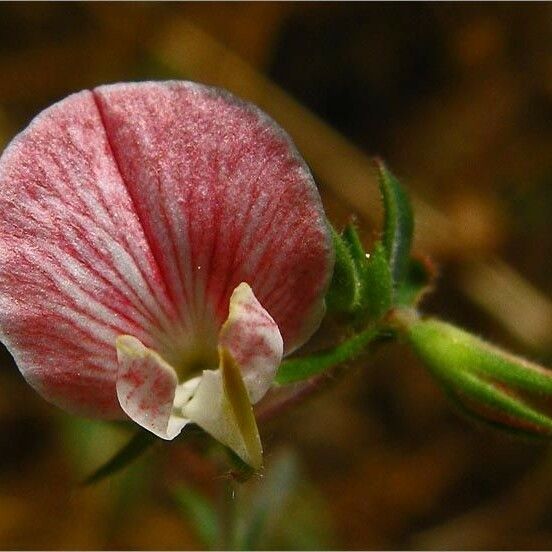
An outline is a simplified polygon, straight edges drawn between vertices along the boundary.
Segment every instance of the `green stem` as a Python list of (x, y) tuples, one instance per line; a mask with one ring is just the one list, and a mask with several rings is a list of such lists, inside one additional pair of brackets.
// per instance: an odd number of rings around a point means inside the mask
[(125, 446), (120, 450), (109, 460), (85, 479), (82, 483), (83, 486), (92, 485), (118, 472), (129, 465), (155, 443), (156, 438), (153, 434), (139, 429)]

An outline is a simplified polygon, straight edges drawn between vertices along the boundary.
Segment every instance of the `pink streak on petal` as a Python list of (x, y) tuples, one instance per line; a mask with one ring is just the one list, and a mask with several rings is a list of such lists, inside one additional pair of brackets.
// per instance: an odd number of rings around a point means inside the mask
[(182, 418), (170, 420), (178, 381), (175, 371), (154, 352), (148, 349), (138, 340), (131, 336), (120, 336), (117, 341), (117, 350), (119, 365), (119, 370), (116, 387), (118, 399), (123, 410), (131, 419), (143, 427), (164, 439), (173, 439), (188, 421)]
[(270, 119), (256, 108), (222, 91), (188, 82), (121, 84), (98, 88), (94, 91), (117, 163), (136, 207), (155, 257), (173, 298), (197, 325), (214, 317), (219, 327), (226, 318), (231, 293), (240, 282), (249, 282), (260, 301), (275, 320), (282, 333), (287, 353), (302, 344), (318, 327), (323, 311), (323, 298), (333, 266), (332, 247), (319, 196), (309, 171), (298, 155), (288, 136)]
[(219, 346), (228, 350), (240, 369), (252, 404), (258, 402), (264, 395), (271, 385), (282, 358), (283, 350), (283, 343), (278, 327), (272, 318), (255, 297), (250, 287), (243, 282), (234, 290), (230, 302), (230, 312), (227, 320), (221, 329), (219, 340)]
[(0, 161), (0, 333), (25, 377), (46, 398), (64, 408), (85, 415), (112, 417), (122, 415), (115, 393), (117, 362), (114, 344), (117, 334), (131, 333), (151, 346), (155, 328), (167, 327), (175, 315), (131, 201), (113, 158), (92, 93), (86, 91), (71, 96), (40, 114), (9, 146)]

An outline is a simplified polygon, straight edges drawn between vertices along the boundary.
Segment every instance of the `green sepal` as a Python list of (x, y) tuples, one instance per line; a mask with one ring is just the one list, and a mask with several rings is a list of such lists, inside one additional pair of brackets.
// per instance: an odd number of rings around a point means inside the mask
[(350, 222), (340, 236), (332, 227), (332, 233), (336, 254), (336, 263), (330, 289), (326, 297), (328, 311), (349, 314), (355, 322), (363, 325), (367, 322), (378, 319), (382, 316), (392, 307), (393, 283), (385, 249), (381, 242), (375, 243), (373, 254), (367, 254), (363, 246), (354, 223)]
[(285, 385), (312, 377), (322, 373), (344, 362), (352, 360), (367, 349), (368, 345), (383, 335), (380, 329), (371, 327), (348, 339), (335, 347), (304, 357), (293, 358), (284, 360), (280, 366), (276, 375), (275, 382), (280, 385)]
[(361, 311), (369, 320), (377, 320), (384, 316), (392, 306), (393, 294), (393, 282), (385, 248), (381, 242), (377, 242), (365, 266), (363, 275), (361, 288), (362, 292), (361, 301)]
[(441, 385), (463, 405), (464, 409), (471, 412), (479, 419), (485, 419), (494, 424), (530, 433), (552, 436), (552, 418), (541, 407), (552, 395), (552, 371), (501, 350), (466, 332), (442, 321), (430, 319), (413, 323), (407, 330), (407, 338), (418, 355)]
[(406, 272), (409, 260), (414, 228), (414, 219), (411, 204), (408, 195), (396, 177), (390, 172), (382, 161), (376, 160), (379, 173), (379, 181), (384, 207), (384, 229), (383, 240), (392, 274), (395, 288), (399, 287)]
[(332, 278), (329, 289), (326, 296), (326, 304), (329, 312), (349, 313), (354, 311), (358, 307), (360, 286), (357, 269), (350, 250), (343, 237), (330, 225), (331, 232), (335, 251), (335, 264)]
[(343, 241), (347, 245), (355, 267), (358, 272), (362, 273), (366, 266), (367, 260), (366, 252), (358, 233), (356, 224), (353, 220), (347, 224), (343, 231), (342, 236)]
[(547, 433), (538, 430), (533, 424), (518, 425), (508, 425), (512, 420), (501, 420), (499, 416), (493, 418), (489, 417), (491, 410), (481, 413), (464, 397), (458, 394), (442, 383), (441, 387), (456, 409), (458, 413), (473, 423), (509, 434), (513, 436), (530, 440), (541, 440), (548, 439)]
[(356, 300), (350, 312), (355, 322), (362, 323), (369, 300), (367, 296), (370, 290), (367, 287), (368, 256), (359, 236), (355, 222), (351, 221), (347, 225), (343, 231), (342, 238), (348, 249), (353, 263), (356, 280), (356, 292), (357, 290)]
[(122, 449), (117, 452), (114, 456), (85, 479), (81, 484), (84, 486), (95, 484), (117, 473), (127, 467), (145, 452), (158, 439), (154, 434), (141, 430), (139, 430)]
[[(379, 319), (391, 308), (393, 291), (393, 283), (385, 249), (381, 242), (376, 242), (373, 253), (367, 254), (360, 239), (355, 223), (351, 221), (345, 228), (341, 236), (335, 235), (339, 240), (339, 246), (343, 252), (342, 257), (346, 259), (349, 278), (349, 291), (347, 304), (343, 299), (341, 304), (348, 306), (340, 310), (352, 315), (356, 323), (364, 326), (367, 322)], [(340, 262), (341, 266), (345, 267), (345, 262)], [(344, 273), (344, 268), (340, 268), (340, 273)]]
[(504, 419), (504, 426), (509, 421), (517, 426), (533, 427), (535, 431), (552, 436), (552, 418), (540, 412), (517, 396), (504, 390), (494, 382), (467, 372), (463, 372), (456, 378), (455, 383), (461, 388), (461, 392), (464, 397), (468, 397), (476, 412), (481, 406), (489, 409), (488, 414), (497, 416), (501, 415)]

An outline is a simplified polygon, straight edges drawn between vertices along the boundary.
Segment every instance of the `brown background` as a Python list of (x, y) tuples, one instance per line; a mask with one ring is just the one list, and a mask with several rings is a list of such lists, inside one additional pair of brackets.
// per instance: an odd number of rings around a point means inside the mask
[[(513, 350), (550, 365), (552, 358), (552, 223), (552, 4), (162, 3), (0, 3), (0, 144), (5, 145), (37, 112), (71, 92), (108, 82), (179, 77), (221, 85), (260, 104), (291, 133), (316, 175), (330, 219), (339, 226), (353, 211), (360, 217), (367, 246), (375, 239), (381, 215), (370, 155), (382, 155), (416, 195), (417, 251), (431, 254), (440, 268), (439, 290), (425, 302), (424, 309), (465, 326)], [(458, 416), (407, 349), (399, 345), (381, 349), (372, 359), (362, 361), (332, 390), (262, 427), (268, 465), (290, 457), (299, 468), (298, 485), (283, 502), (264, 547), (369, 549), (374, 548), (491, 548), (552, 548), (552, 461), (546, 444), (520, 441), (471, 424)], [(73, 419), (46, 404), (24, 382), (6, 351), (1, 351), (0, 383), (0, 547), (14, 549), (173, 549), (202, 547), (189, 518), (178, 510), (173, 499), (174, 489), (185, 485), (215, 499), (218, 477), (185, 442), (159, 447), (130, 472), (90, 489), (77, 488), (74, 483), (112, 453), (128, 436), (123, 428)], [(255, 480), (246, 495), (264, 484)]]

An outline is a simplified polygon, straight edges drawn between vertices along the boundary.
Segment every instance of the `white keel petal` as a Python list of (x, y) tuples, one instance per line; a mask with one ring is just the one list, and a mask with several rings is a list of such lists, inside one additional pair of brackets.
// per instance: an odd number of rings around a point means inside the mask
[(256, 469), (260, 468), (262, 464), (262, 447), (250, 400), (238, 367), (229, 352), (220, 348), (221, 368), (215, 371), (204, 371), (198, 387), (193, 397), (183, 409), (183, 414), (223, 444), (230, 448), (246, 463)]

